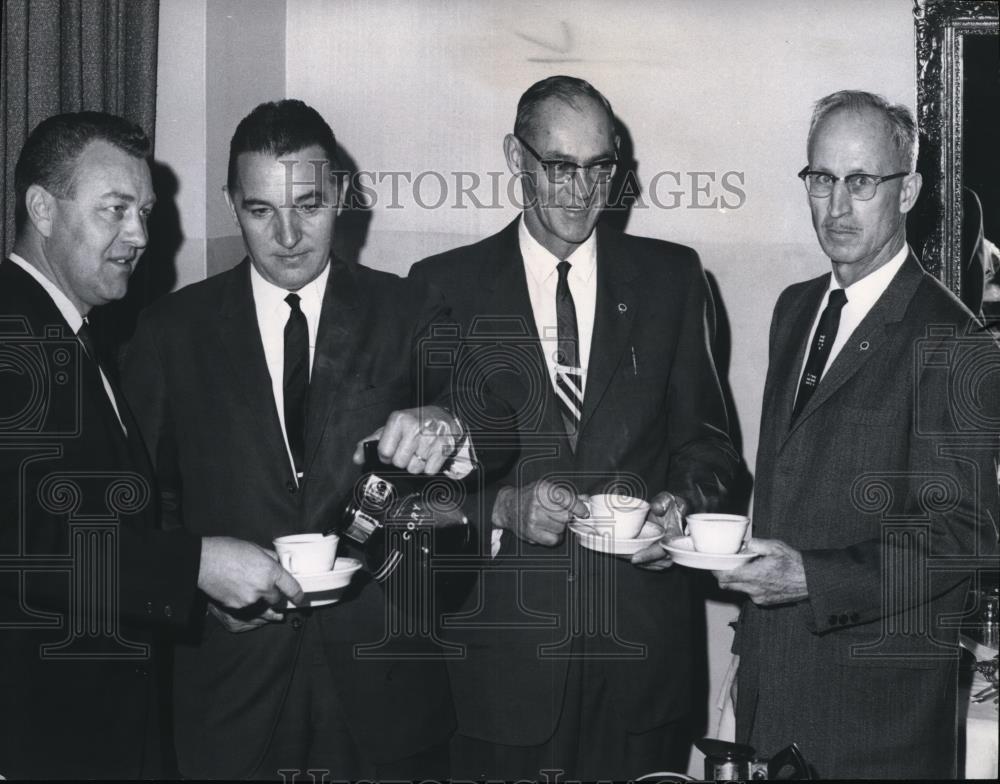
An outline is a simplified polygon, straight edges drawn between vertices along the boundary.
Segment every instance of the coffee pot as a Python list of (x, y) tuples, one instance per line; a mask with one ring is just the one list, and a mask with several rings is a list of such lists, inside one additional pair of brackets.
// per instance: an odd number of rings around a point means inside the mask
[(714, 781), (793, 780), (808, 780), (812, 778), (808, 766), (797, 745), (793, 743), (777, 753), (769, 759), (758, 756), (752, 746), (709, 738), (703, 738), (694, 744), (705, 755), (704, 766), (705, 780)]

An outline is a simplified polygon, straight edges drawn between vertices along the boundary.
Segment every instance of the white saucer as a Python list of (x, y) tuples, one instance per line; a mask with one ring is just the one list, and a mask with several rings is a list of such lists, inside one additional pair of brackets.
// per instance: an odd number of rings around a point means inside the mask
[(578, 520), (569, 524), (569, 529), (577, 536), (578, 540), (583, 547), (597, 552), (624, 557), (630, 557), (641, 550), (658, 541), (663, 535), (663, 529), (655, 523), (649, 521), (645, 522), (637, 537), (632, 539), (614, 539), (610, 525), (594, 525), (584, 520)]
[(296, 605), (289, 601), (286, 608), (292, 610), (307, 607), (317, 607), (335, 603), (340, 600), (343, 589), (350, 583), (353, 576), (362, 566), (360, 560), (344, 557), (336, 559), (333, 570), (322, 572), (295, 576), (306, 595), (304, 603)]
[(729, 570), (737, 567), (756, 557), (758, 554), (742, 552), (733, 554), (720, 554), (696, 552), (690, 536), (684, 537), (677, 537), (661, 543), (674, 562), (680, 565), (696, 569), (723, 571)]

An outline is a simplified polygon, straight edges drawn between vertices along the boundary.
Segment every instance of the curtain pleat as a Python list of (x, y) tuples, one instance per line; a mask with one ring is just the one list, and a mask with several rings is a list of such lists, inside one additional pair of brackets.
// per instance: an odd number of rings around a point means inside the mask
[(10, 252), (14, 239), (14, 168), (18, 154), (30, 130), (47, 117), (57, 113), (86, 110), (98, 110), (119, 114), (141, 126), (152, 139), (155, 121), (158, 14), (159, 0), (3, 0), (2, 54), (0, 60), (0, 152), (2, 159), (3, 222), (0, 231), (4, 253)]

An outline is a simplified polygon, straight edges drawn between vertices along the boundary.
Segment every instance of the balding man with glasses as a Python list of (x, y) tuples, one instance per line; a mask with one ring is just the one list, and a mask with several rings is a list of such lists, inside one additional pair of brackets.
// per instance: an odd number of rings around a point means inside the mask
[(747, 548), (759, 556), (732, 571), (715, 572), (721, 587), (747, 593), (733, 648), (740, 656), (737, 702), (737, 738), (767, 756), (795, 741), (820, 778), (953, 778), (956, 774), (957, 627), (971, 570), (995, 566), (997, 489), (992, 460), (998, 423), (998, 352), (971, 313), (920, 265), (905, 241), (905, 218), (921, 191), (921, 176), (914, 172), (918, 136), (910, 111), (867, 92), (841, 91), (818, 101), (808, 135), (808, 165), (801, 171), (818, 241), (831, 262), (833, 272), (784, 290), (774, 310), (758, 455), (752, 538)]
[(505, 160), (523, 188), (523, 214), (496, 235), (416, 264), (410, 275), (430, 281), (444, 291), (472, 355), (482, 359), (484, 383), (515, 410), (520, 460), (476, 498), (470, 517), (480, 522), (484, 535), (479, 588), (462, 615), (449, 621), (448, 634), (464, 646), (464, 657), (448, 663), (460, 726), (453, 747), (453, 776), (462, 779), (542, 779), (561, 770), (567, 778), (624, 780), (652, 770), (684, 769), (689, 749), (683, 720), (703, 698), (694, 691), (694, 610), (690, 572), (669, 567), (655, 524), (615, 556), (586, 549), (572, 517), (587, 516), (586, 495), (614, 489), (652, 501), (651, 522), (675, 528), (682, 513), (717, 507), (738, 461), (728, 436), (726, 411), (706, 338), (709, 303), (706, 280), (695, 251), (681, 245), (622, 234), (599, 224), (617, 165), (618, 138), (609, 101), (587, 81), (556, 75), (530, 86), (519, 102), (513, 132), (504, 138)]

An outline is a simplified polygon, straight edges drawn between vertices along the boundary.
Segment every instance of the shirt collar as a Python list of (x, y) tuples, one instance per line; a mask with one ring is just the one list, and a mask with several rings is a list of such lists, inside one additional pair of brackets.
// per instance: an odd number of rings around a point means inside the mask
[(9, 253), (8, 258), (30, 275), (39, 283), (48, 294), (64, 319), (74, 333), (77, 333), (84, 322), (84, 317), (61, 289), (33, 265), (15, 253)]
[[(286, 315), (289, 305), (284, 301), (290, 292), (266, 280), (251, 262), (251, 283), (254, 300), (259, 313), (276, 312)], [(317, 317), (321, 310), (327, 282), (330, 272), (331, 264), (329, 260), (322, 272), (313, 280), (295, 292), (300, 296), (300, 306), (307, 318)]]
[[(556, 267), (561, 260), (549, 251), (530, 234), (522, 215), (518, 231), (520, 249), (527, 273), (539, 284), (549, 277), (557, 274)], [(583, 282), (589, 282), (596, 268), (596, 230), (591, 232), (590, 236), (574, 250), (566, 260), (571, 264), (570, 276)]]
[[(885, 291), (909, 255), (909, 246), (905, 243), (899, 252), (886, 263), (877, 269), (844, 289), (849, 306), (862, 308), (866, 313)], [(828, 292), (840, 287), (831, 271)]]

